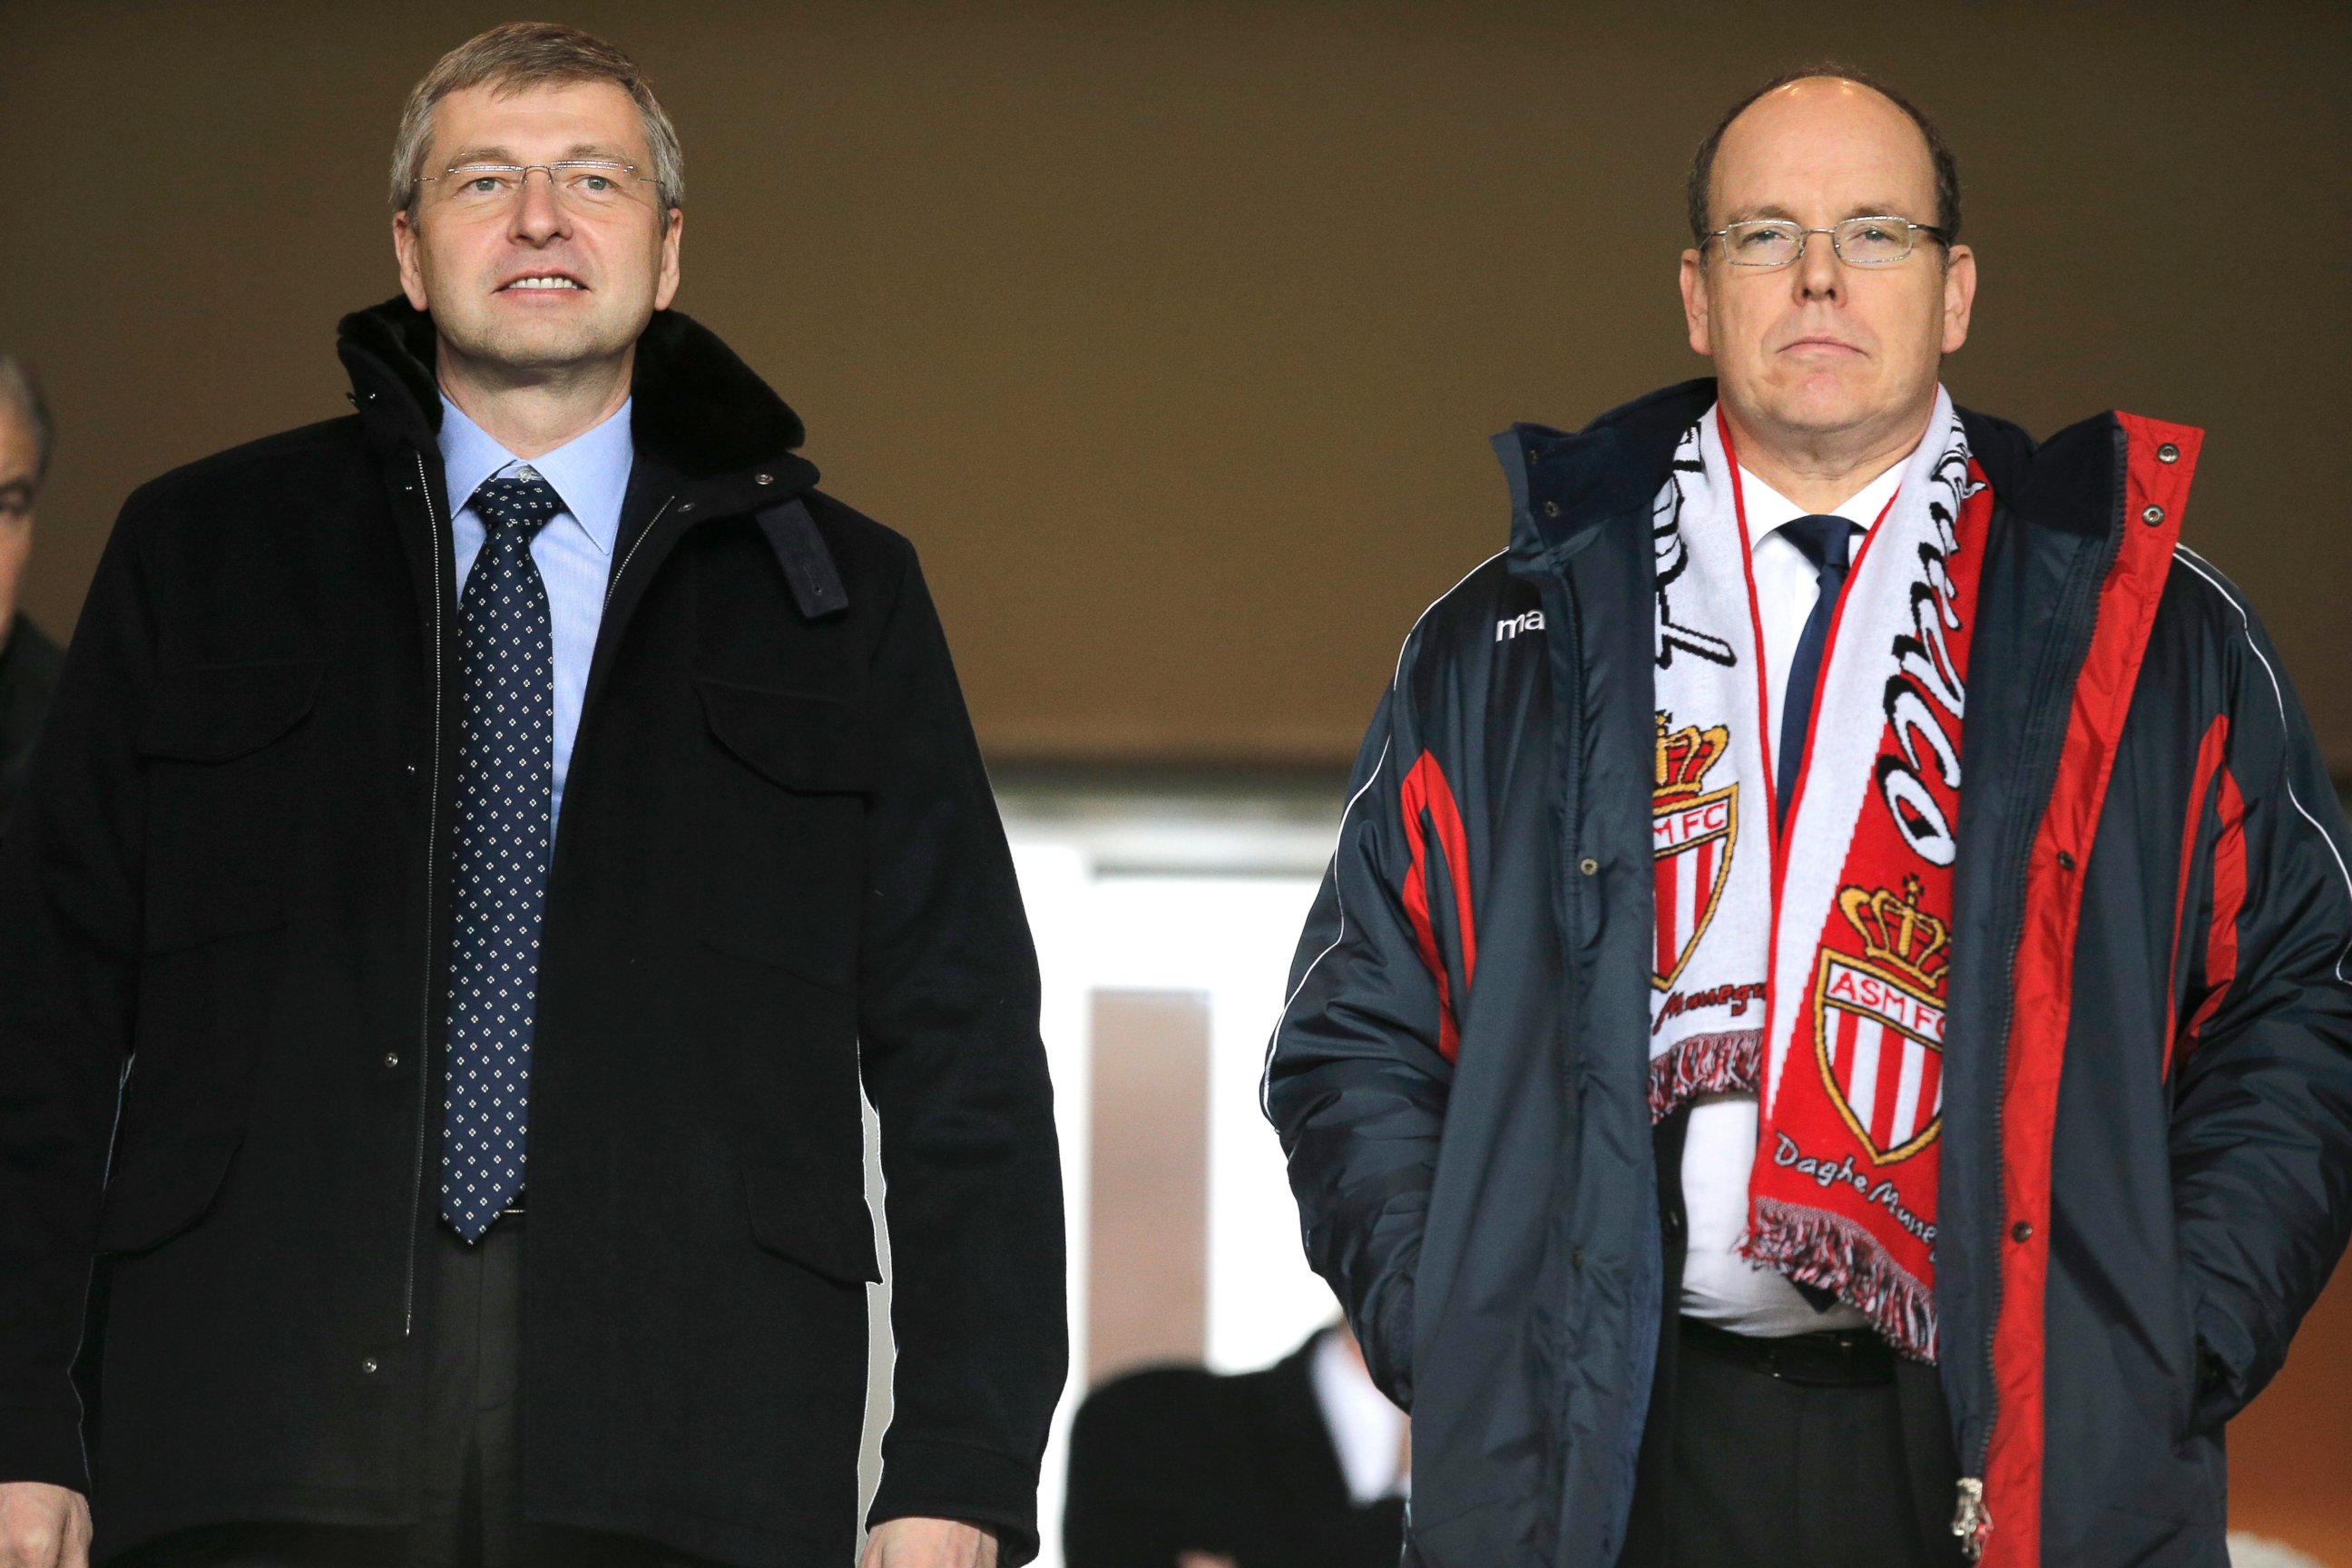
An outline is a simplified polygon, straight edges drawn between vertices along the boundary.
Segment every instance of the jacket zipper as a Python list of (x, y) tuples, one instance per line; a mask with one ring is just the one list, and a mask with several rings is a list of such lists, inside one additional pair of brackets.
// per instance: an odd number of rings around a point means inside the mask
[[(2022, 819), (2026, 837), (2009, 904), (2016, 918), (2005, 961), (2000, 1055), (1994, 1076), (1993, 1137), (1996, 1178), (1993, 1184), (1995, 1258), (1991, 1273), (1990, 1309), (1984, 1317), (1983, 1360), (1987, 1380), (1986, 1414), (1971, 1463), (1958, 1481), (1955, 1511), (1950, 1528), (1969, 1563), (1980, 1562), (1995, 1525), (1985, 1495), (1990, 1447), (1999, 1415), (2000, 1399), (1994, 1352), (2001, 1299), (2001, 1271), (1998, 1251), (2007, 1225), (2000, 1173), (2006, 1136), (2003, 1122), (2006, 1059), (2015, 1023), (2015, 971), (2023, 939), (2025, 889), (2030, 877), (2032, 842), (2052, 793), (2063, 749), (2061, 745), (2035, 792), (2036, 809)], [(2094, 592), (2113, 564), (2114, 550), (2105, 552), (2098, 571), (2069, 584), (2067, 600), (2060, 608), (2062, 621), (2074, 616), (2086, 582)], [(2037, 694), (2036, 712), (2047, 708), (2047, 700)], [(2115, 544), (2117, 535), (2111, 529), (2108, 543)]]
[(413, 1335), (417, 1266), (418, 1237), (425, 1176), (429, 1114), (433, 1004), (438, 977), (433, 937), (437, 881), (437, 806), (442, 771), (444, 690), (444, 616), (439, 548), (439, 521), (432, 499), (422, 453), (415, 453), (419, 489), (428, 518), (428, 553), (433, 587), (433, 686), (431, 772), (427, 786), (428, 823), (425, 860), (426, 888), (423, 991), (417, 1051), (417, 1112), (414, 1173), (403, 1300), (404, 1341)]
[(650, 537), (676, 498), (674, 494), (665, 500), (654, 516), (639, 534), (609, 579), (604, 603), (608, 605), (623, 576), (646, 540)]
[[(1580, 915), (1589, 918), (1583, 897), (1574, 879), (1580, 876), (1576, 829), (1581, 818), (1581, 768), (1584, 747), (1582, 729), (1585, 661), (1582, 656), (1580, 622), (1575, 593), (1565, 570), (1553, 569), (1562, 612), (1562, 646), (1568, 649), (1573, 679), (1565, 692), (1554, 694), (1555, 711), (1561, 716), (1560, 747), (1567, 785), (1576, 794), (1561, 815), (1563, 843), (1558, 874)], [(1576, 1103), (1575, 1074), (1570, 1052), (1561, 1051), (1559, 1069), (1560, 1088), (1564, 1102)], [(1567, 1405), (1570, 1379), (1559, 1379), (1552, 1415), (1556, 1430), (1568, 1431)], [(1570, 926), (1570, 954), (1582, 943), (1580, 927)], [(1571, 1268), (1580, 1263), (1580, 1252), (1571, 1248)], [(1558, 1482), (1564, 1500), (1566, 1482), (1564, 1468)]]

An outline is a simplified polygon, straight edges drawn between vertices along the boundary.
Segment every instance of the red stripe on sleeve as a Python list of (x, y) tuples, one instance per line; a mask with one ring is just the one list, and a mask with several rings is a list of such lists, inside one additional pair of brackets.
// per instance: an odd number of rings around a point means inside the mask
[(1423, 818), (1433, 831), (1454, 900), (1454, 911), (1466, 986), (1475, 975), (1476, 943), (1469, 879), (1466, 835), (1455, 798), (1433, 752), (1424, 751), (1405, 776), (1400, 789), (1400, 805), (1411, 860), (1402, 894), (1422, 961), (1436, 981), (1441, 1010), (1439, 1050), (1449, 1063), (1459, 1058), (1459, 1026), (1454, 1005), (1448, 972), (1436, 940), (1428, 897), (1427, 843)]
[(2205, 963), (2206, 996), (2188, 1027), (2184, 1054), (2192, 1049), (2201, 1030), (2217, 1013), (2236, 976), (2239, 953), (2238, 922), (2244, 907), (2247, 887), (2247, 865), (2243, 826), (2244, 802), (2232, 774), (2225, 769), (2220, 773), (2217, 809), (2221, 826), (2213, 851), (2213, 891)]
[(2196, 844), (2214, 777), (2220, 770), (2226, 749), (2229, 729), (2228, 715), (2217, 713), (2200, 741), (2185, 815), (2176, 895), (2173, 948), (2168, 995), (2168, 1007), (2162, 1077), (2168, 1079), (2173, 1066), (2178, 1033), (2177, 1011), (2179, 982), (2179, 940), (2186, 915), (2186, 901), (2194, 864)]

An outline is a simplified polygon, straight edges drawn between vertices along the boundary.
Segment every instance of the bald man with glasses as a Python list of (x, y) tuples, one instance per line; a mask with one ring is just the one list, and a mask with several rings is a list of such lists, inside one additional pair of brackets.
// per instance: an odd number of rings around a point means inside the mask
[(1979, 303), (1954, 156), (1926, 115), (1889, 87), (1830, 68), (1780, 78), (1729, 110), (1693, 161), (1679, 276), (1688, 342), (1716, 374), (1623, 405), (1577, 434), (1526, 424), (1496, 437), (1514, 510), (1509, 545), (1438, 599), (1407, 637), (1361, 754), (1337, 855), (1304, 936), (1265, 1079), (1314, 1262), (1340, 1295), (1376, 1378), (1412, 1418), (1412, 1568), (1820, 1568), (1826, 1564), (2222, 1568), (2226, 1423), (2275, 1373), (2352, 1230), (2352, 884), (2336, 794), (2273, 650), (2238, 588), (2180, 538), (2203, 432), (2119, 411), (2040, 442), (1955, 404), (1941, 380)]

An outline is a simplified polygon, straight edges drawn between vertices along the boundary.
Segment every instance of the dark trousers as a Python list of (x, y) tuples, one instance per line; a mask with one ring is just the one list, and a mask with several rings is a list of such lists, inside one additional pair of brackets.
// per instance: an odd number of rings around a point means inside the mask
[(1637, 1481), (1633, 1527), (1620, 1568), (1948, 1568), (1961, 1562), (1958, 1543), (1946, 1528), (1954, 1467), (1931, 1368), (1909, 1366), (1871, 1340), (1871, 1354), (1843, 1355), (1816, 1336), (1781, 1354), (1699, 1323), (1683, 1320), (1660, 1363), (1672, 1386), (1660, 1388)]
[(419, 1400), (421, 1521), (415, 1527), (393, 1530), (270, 1521), (238, 1522), (176, 1533), (115, 1560), (115, 1568), (705, 1568), (701, 1562), (629, 1538), (534, 1524), (523, 1517), (521, 1489), (520, 1317), (524, 1215), (501, 1217), (478, 1244), (469, 1245), (444, 1226), (431, 1252), (426, 1369)]

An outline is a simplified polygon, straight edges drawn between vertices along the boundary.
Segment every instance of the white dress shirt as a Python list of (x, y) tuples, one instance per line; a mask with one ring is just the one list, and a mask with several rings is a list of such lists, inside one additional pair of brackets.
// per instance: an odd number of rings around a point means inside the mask
[[(1682, 1163), (1682, 1184), (1687, 1227), (1681, 1304), (1682, 1314), (1738, 1332), (1767, 1338), (1866, 1326), (1864, 1315), (1842, 1302), (1821, 1313), (1777, 1270), (1749, 1262), (1737, 1251), (1748, 1220), (1748, 1187), (1758, 1143), (1759, 1103), (1753, 1093), (1701, 1096), (1691, 1107)], [(1781, 525), (1810, 514), (1742, 467), (1740, 474), (1769, 705), (1768, 734), (1777, 749), (1790, 667), (1819, 594), (1818, 572), (1804, 552), (1781, 531)], [(1868, 531), (1898, 487), (1907, 453), (1832, 512)]]
[(1380, 1392), (1339, 1328), (1324, 1331), (1314, 1347), (1309, 1365), (1314, 1390), (1352, 1501), (1360, 1507), (1390, 1496), (1405, 1496), (1411, 1489), (1405, 1457), (1406, 1416)]

